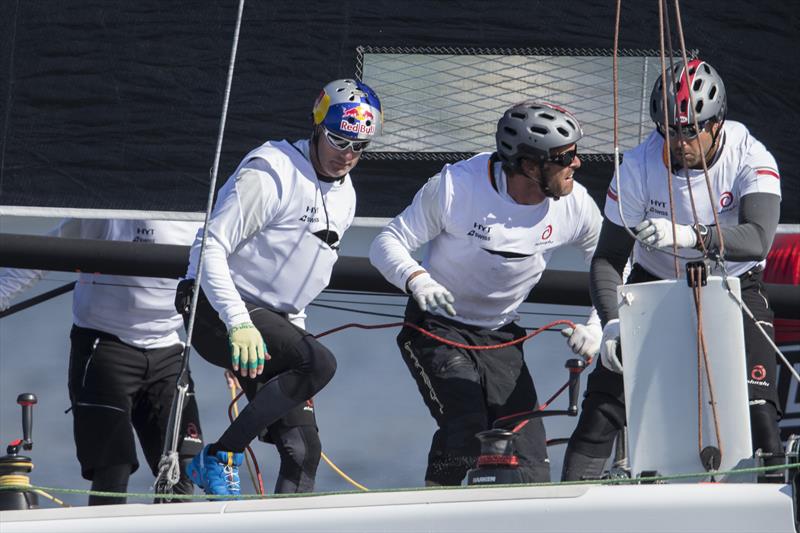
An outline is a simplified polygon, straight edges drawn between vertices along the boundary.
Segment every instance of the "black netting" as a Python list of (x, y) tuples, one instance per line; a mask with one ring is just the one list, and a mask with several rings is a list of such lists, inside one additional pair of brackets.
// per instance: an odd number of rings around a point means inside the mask
[[(236, 0), (170, 1), (85, 0), (81, 2), (0, 1), (0, 205), (132, 209), (168, 211), (203, 211), (212, 163), (237, 4)], [(497, 77), (498, 88), (515, 83), (516, 57), (534, 58), (550, 67), (545, 73), (521, 76), (530, 86), (517, 88), (514, 98), (566, 80), (555, 75), (565, 65), (577, 65), (582, 91), (593, 86), (589, 79), (605, 79), (613, 34), (614, 2), (573, 1), (566, 5), (528, 0), (439, 2), (434, 9), (427, 0), (303, 2), (281, 0), (246, 4), (220, 173), (223, 181), (246, 151), (267, 139), (296, 138), (308, 136), (310, 107), (324, 81), (359, 73), (358, 47), (363, 44), (361, 68), (369, 75), (370, 55), (399, 56), (426, 53), (433, 62), (448, 56), (475, 59), (470, 69), (485, 70), (486, 56), (502, 67), (484, 75)], [(687, 45), (716, 66), (725, 80), (730, 103), (730, 118), (742, 121), (774, 153), (783, 172), (782, 222), (800, 222), (800, 186), (792, 171), (800, 162), (794, 148), (798, 139), (793, 110), (800, 108), (795, 76), (788, 70), (795, 44), (797, 13), (791, 1), (755, 6), (748, 1), (687, 2), (682, 7)], [(492, 145), (486, 129), (479, 128), (466, 137), (475, 144), (467, 147), (459, 136), (446, 149), (425, 147), (436, 158), (425, 162), (410, 154), (397, 161), (373, 155), (354, 172), (359, 194), (358, 216), (391, 216), (408, 203), (417, 187), (446, 162)], [(621, 67), (634, 74), (642, 60), (658, 55), (656, 3), (628, 1), (622, 14)], [(594, 115), (590, 110), (604, 108), (608, 90), (589, 106), (583, 94), (569, 101), (552, 96), (568, 107), (578, 107), (588, 134), (602, 136), (609, 112)], [(611, 176), (609, 163), (587, 161), (579, 177), (600, 200)], [(623, 112), (627, 127), (633, 127), (642, 115), (633, 94)], [(506, 96), (477, 113), (479, 123), (490, 124)], [(599, 142), (584, 148), (586, 155), (603, 159), (609, 150)], [(388, 112), (387, 127), (400, 117)]]

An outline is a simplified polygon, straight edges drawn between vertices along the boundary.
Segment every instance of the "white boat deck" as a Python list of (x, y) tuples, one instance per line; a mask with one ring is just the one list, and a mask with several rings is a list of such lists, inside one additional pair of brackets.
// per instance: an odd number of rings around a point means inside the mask
[(226, 502), (204, 502), (163, 505), (134, 504), (111, 506), (0, 512), (0, 529), (4, 533), (18, 533), (39, 531), (141, 533), (160, 531), (218, 532), (227, 530), (238, 532), (447, 532), (614, 532), (795, 533), (791, 489), (788, 485), (748, 484), (664, 484), (628, 486), (573, 485), (569, 486), (438, 489), (323, 495)]

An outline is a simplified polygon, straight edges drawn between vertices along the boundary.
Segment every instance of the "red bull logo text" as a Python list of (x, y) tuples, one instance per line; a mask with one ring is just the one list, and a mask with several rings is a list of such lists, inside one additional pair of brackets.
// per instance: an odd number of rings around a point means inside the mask
[(361, 107), (354, 107), (344, 111), (342, 115), (342, 119), (339, 126), (341, 130), (353, 133), (371, 135), (375, 133), (375, 125), (374, 114), (370, 111)]

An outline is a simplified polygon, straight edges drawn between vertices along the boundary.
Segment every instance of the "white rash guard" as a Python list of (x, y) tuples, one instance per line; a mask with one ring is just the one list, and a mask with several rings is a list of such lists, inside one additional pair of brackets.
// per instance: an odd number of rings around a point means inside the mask
[[(174, 345), (180, 342), (177, 330), (183, 326), (182, 318), (175, 310), (174, 302), (177, 279), (109, 275), (81, 273), (74, 290), (73, 303), (73, 320), (76, 326), (97, 330), (117, 336), (125, 343), (144, 349), (160, 348)], [(50, 231), (49, 235), (61, 237), (150, 243), (190, 245), (202, 224), (196, 222), (151, 221), (145, 220), (109, 220), (67, 219)], [(0, 300), (6, 302), (42, 278), (46, 272), (39, 270), (3, 269), (0, 273)]]
[[(741, 197), (753, 193), (766, 193), (781, 196), (778, 167), (773, 157), (761, 143), (751, 136), (745, 126), (738, 122), (726, 121), (722, 127), (719, 152), (708, 170), (714, 205), (721, 226), (737, 226)], [(609, 221), (620, 226), (634, 227), (647, 218), (670, 218), (670, 209), (664, 139), (655, 130), (644, 142), (625, 154), (619, 176), (619, 192), (614, 178), (611, 183), (606, 198), (605, 215)], [(672, 279), (675, 275), (673, 256), (643, 246), (637, 241), (634, 247), (634, 260), (652, 274), (663, 279)], [(703, 169), (688, 171), (699, 222), (706, 225), (714, 225), (714, 219)], [(676, 174), (671, 174), (676, 224), (694, 224), (688, 186), (682, 169)], [(729, 275), (738, 276), (765, 262), (751, 261), (741, 262), (727, 261), (726, 265)], [(701, 251), (682, 248), (679, 255), (701, 258)], [(685, 260), (679, 260), (679, 276), (685, 276)], [(620, 197), (625, 222), (620, 218), (618, 203)]]
[[(250, 152), (220, 191), (209, 222), (201, 285), (207, 298), (228, 328), (251, 320), (244, 302), (291, 314), (302, 314), (305, 307), (328, 285), (337, 254), (338, 242), (352, 223), (355, 214), (356, 198), (349, 175), (331, 183), (318, 180), (309, 158), (309, 142), (270, 141)], [(187, 277), (196, 278), (201, 236), (199, 232), (191, 252)], [(331, 234), (333, 241), (330, 246), (319, 235)]]
[[(484, 153), (458, 163), (446, 166), (417, 193), (411, 205), (387, 225), (376, 238), (370, 250), (370, 261), (391, 283), (405, 291), (408, 276), (421, 268), (410, 253), (430, 241), (422, 267), (454, 295), (458, 322), (495, 330), (518, 318), (517, 309), (539, 280), (554, 250), (568, 244), (579, 246), (588, 265), (598, 240), (602, 218), (598, 208), (583, 186), (575, 181), (573, 193), (556, 201), (550, 198), (536, 205), (524, 205), (514, 202), (505, 191), (505, 176), (498, 162), (491, 165), (490, 154)], [(497, 191), (492, 183), (492, 174), (497, 184)], [(599, 322), (594, 313), (591, 321)]]

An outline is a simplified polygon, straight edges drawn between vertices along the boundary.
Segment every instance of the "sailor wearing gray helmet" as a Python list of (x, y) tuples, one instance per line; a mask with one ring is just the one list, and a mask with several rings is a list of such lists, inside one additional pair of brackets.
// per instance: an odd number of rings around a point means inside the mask
[[(410, 293), (405, 320), (445, 338), (473, 346), (499, 344), (524, 336), (526, 331), (516, 324), (518, 307), (538, 282), (554, 250), (569, 243), (580, 248), (588, 262), (596, 245), (601, 220), (599, 210), (584, 187), (574, 181), (574, 174), (581, 166), (576, 146), (583, 134), (579, 122), (571, 113), (555, 105), (528, 101), (510, 107), (498, 122), (495, 153), (485, 153), (445, 167), (419, 190), (411, 205), (386, 226), (371, 245), (370, 261), (391, 283)], [(425, 478), (427, 485), (458, 485), (479, 456), (479, 444), (475, 434), (489, 428), (497, 418), (537, 407), (537, 396), (520, 344), (496, 350), (479, 351), (446, 346), (406, 326), (397, 338), (402, 355), (438, 428), (431, 446)], [(520, 430), (516, 445), (523, 480), (529, 482), (550, 480), (544, 427), (540, 419), (533, 419)], [(567, 341), (574, 352), (588, 358), (598, 352), (601, 329), (594, 313), (588, 324), (578, 326)], [(421, 266), (410, 254), (427, 242), (430, 246)]]

